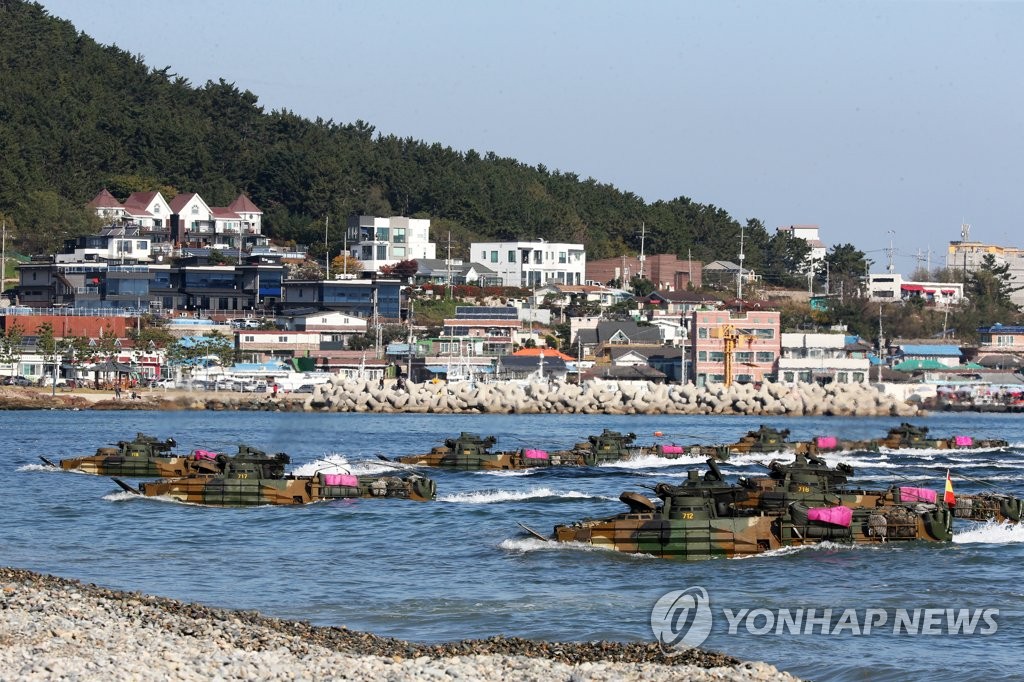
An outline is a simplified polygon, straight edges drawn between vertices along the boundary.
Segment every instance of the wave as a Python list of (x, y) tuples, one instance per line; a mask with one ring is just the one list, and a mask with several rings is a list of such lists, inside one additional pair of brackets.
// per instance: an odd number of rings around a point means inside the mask
[(954, 533), (953, 542), (957, 544), (1011, 544), (1024, 542), (1024, 525), (1018, 524), (1001, 523), (990, 521), (967, 530)]
[(318, 473), (341, 473), (346, 474), (351, 473), (351, 465), (345, 455), (336, 454), (328, 454), (312, 461), (298, 466), (290, 473), (297, 476), (312, 476)]
[(541, 470), (541, 469), (534, 467), (534, 468), (511, 470), (481, 470), (470, 472), (476, 475), (482, 475), (504, 477), (518, 477), (529, 476)]
[(630, 458), (625, 460), (603, 463), (597, 466), (600, 468), (636, 469), (659, 468), (678, 466), (690, 466), (704, 464), (707, 459), (703, 457), (685, 456), (671, 458), (655, 455), (644, 455)]
[(791, 546), (786, 546), (760, 553), (751, 555), (732, 557), (731, 560), (740, 560), (759, 559), (765, 557), (774, 557), (785, 556), (807, 551), (843, 551), (869, 549), (873, 548), (872, 546), (863, 544), (853, 544), (839, 543), (828, 541), (807, 545)]
[(139, 495), (125, 491), (120, 491), (118, 492), (110, 493), (102, 497), (103, 500), (117, 502), (138, 499), (149, 499)]
[(516, 491), (497, 490), (479, 491), (439, 496), (437, 501), (465, 504), (489, 504), (501, 502), (530, 500), (547, 498), (566, 499), (588, 499), (613, 501), (617, 498), (593, 495), (577, 491), (557, 491), (547, 487), (536, 487), (528, 490)]
[(539, 551), (573, 551), (597, 552), (615, 551), (611, 549), (586, 543), (574, 542), (543, 541), (539, 539), (530, 537), (531, 538), (512, 538), (501, 541), (498, 546), (501, 550), (523, 553)]
[[(28, 464), (20, 466), (15, 470), (18, 472), (61, 472), (65, 471), (58, 466), (52, 466), (40, 463), (38, 464)], [(84, 472), (76, 470), (69, 470), (70, 473), (84, 473)]]

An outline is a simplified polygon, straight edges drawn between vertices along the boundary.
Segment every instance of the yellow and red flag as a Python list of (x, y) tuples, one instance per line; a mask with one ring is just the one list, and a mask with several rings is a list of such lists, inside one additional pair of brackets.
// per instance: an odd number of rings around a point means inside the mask
[(944, 495), (943, 499), (946, 504), (951, 508), (955, 507), (955, 497), (949, 470), (947, 470), (947, 476), (946, 478)]

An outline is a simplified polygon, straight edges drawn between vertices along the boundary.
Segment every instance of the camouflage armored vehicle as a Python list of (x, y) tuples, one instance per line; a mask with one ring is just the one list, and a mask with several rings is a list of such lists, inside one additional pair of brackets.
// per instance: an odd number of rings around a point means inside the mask
[(379, 455), (380, 459), (416, 466), (430, 466), (466, 470), (502, 470), (557, 466), (590, 466), (621, 461), (640, 456), (653, 455), (668, 457), (679, 457), (685, 455), (715, 456), (724, 458), (728, 456), (727, 446), (684, 446), (668, 445), (634, 446), (636, 435), (604, 429), (601, 434), (590, 436), (587, 441), (576, 443), (572, 449), (550, 451), (526, 448), (508, 451), (492, 452), (491, 448), (497, 440), (492, 436), (482, 437), (475, 433), (463, 432), (456, 438), (446, 439), (443, 446), (434, 447), (429, 453), (391, 458)]
[(971, 436), (958, 435), (945, 438), (929, 438), (927, 426), (916, 426), (905, 422), (896, 427), (890, 429), (886, 437), (877, 441), (877, 446), (893, 449), (908, 448), (937, 449), (953, 449), (982, 448), (987, 449), (1008, 447), (1009, 442), (999, 439), (977, 439)]
[(817, 436), (808, 441), (788, 441), (789, 429), (780, 430), (762, 425), (759, 429), (749, 432), (736, 443), (728, 446), (729, 453), (750, 453), (791, 452), (801, 454), (813, 454), (844, 451), (878, 451), (883, 447), (891, 449), (912, 448), (954, 449), (981, 448), (989, 449), (1007, 447), (1008, 441), (997, 439), (982, 439), (960, 435), (947, 438), (928, 438), (928, 427), (915, 426), (905, 422), (890, 429), (885, 438), (864, 440), (846, 440), (831, 436)]
[[(848, 478), (854, 474), (854, 467), (841, 463), (832, 469), (820, 457), (797, 453), (793, 462), (788, 464), (774, 461), (768, 465), (769, 473), (766, 477), (740, 478), (740, 485), (751, 492), (750, 496), (737, 506), (767, 509), (780, 509), (795, 501), (805, 504), (821, 505), (842, 504), (847, 506), (874, 507), (905, 504), (939, 504), (939, 495), (934, 489), (906, 486), (894, 486), (884, 490), (870, 490), (844, 487)], [(1024, 500), (1005, 494), (987, 492), (975, 494), (956, 494), (952, 509), (955, 517), (977, 521), (1020, 522), (1024, 508)]]
[(396, 476), (358, 476), (347, 474), (318, 473), (311, 476), (281, 476), (271, 463), (261, 462), (228, 461), (222, 474), (194, 474), (190, 476), (140, 483), (137, 489), (114, 477), (114, 481), (125, 491), (149, 497), (165, 496), (184, 502), (213, 506), (296, 505), (339, 499), (362, 498), (398, 498), (419, 501), (433, 500), (436, 496), (436, 486), (433, 480), (418, 475)]
[(220, 454), (206, 450), (198, 449), (187, 455), (171, 452), (177, 444), (173, 437), (163, 441), (139, 432), (133, 440), (117, 442), (114, 446), (98, 448), (95, 455), (61, 460), (58, 465), (44, 457), (40, 457), (45, 464), (66, 470), (98, 475), (144, 478), (160, 477), (164, 478), (186, 476), (192, 474), (213, 474), (222, 472), (227, 461), (234, 459), (243, 462), (265, 462), (279, 476), (284, 475), (284, 467), (291, 461), (286, 453), (270, 454), (247, 445), (239, 445), (236, 455)]
[(713, 460), (709, 460), (710, 471), (702, 478), (697, 471), (691, 471), (686, 482), (678, 486), (661, 483), (654, 488), (659, 504), (638, 493), (624, 492), (619, 499), (630, 508), (627, 512), (612, 517), (556, 526), (551, 539), (560, 542), (580, 542), (624, 552), (649, 554), (662, 558), (692, 560), (753, 555), (787, 546), (816, 544), (826, 541), (856, 544), (879, 544), (887, 542), (918, 540), (947, 543), (952, 537), (952, 513), (941, 505), (916, 503), (873, 506), (847, 506), (843, 504), (813, 506), (797, 501), (772, 509), (759, 505), (744, 505), (752, 495), (750, 489), (725, 483)]

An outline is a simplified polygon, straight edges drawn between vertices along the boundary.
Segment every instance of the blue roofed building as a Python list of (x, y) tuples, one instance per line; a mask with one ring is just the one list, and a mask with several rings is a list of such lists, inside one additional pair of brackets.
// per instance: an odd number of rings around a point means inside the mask
[(896, 343), (895, 351), (892, 355), (895, 364), (910, 360), (926, 361), (931, 360), (947, 367), (956, 367), (961, 364), (962, 356), (961, 348), (957, 345), (947, 344), (928, 344)]

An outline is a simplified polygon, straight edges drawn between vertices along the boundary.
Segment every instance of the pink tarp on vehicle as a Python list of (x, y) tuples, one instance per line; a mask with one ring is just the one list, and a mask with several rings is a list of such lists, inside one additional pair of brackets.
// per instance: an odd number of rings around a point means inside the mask
[(357, 476), (346, 474), (323, 474), (324, 484), (328, 486), (358, 487), (359, 482)]
[(524, 451), (524, 457), (527, 459), (541, 459), (545, 460), (548, 459), (548, 454), (546, 451), (534, 449), (528, 449)]
[(675, 445), (662, 445), (660, 447), (663, 454), (682, 454), (684, 450), (683, 446)]
[(808, 520), (821, 522), (836, 526), (849, 527), (852, 521), (852, 509), (844, 506), (835, 506), (837, 507), (815, 508), (808, 509)]
[(836, 436), (819, 436), (816, 440), (817, 448), (823, 450), (836, 449), (838, 444)]
[(899, 487), (900, 499), (903, 502), (910, 502), (936, 503), (937, 497), (937, 492), (931, 489), (912, 487)]
[(956, 446), (961, 447), (969, 447), (973, 445), (973, 438), (970, 436), (958, 436), (960, 435), (954, 437), (954, 441)]
[(193, 457), (197, 460), (213, 460), (217, 458), (217, 453), (210, 451), (201, 449), (193, 450)]

